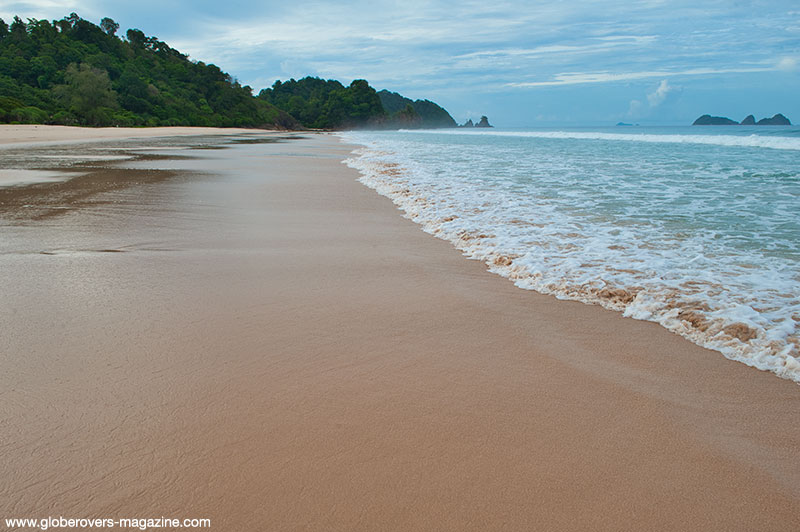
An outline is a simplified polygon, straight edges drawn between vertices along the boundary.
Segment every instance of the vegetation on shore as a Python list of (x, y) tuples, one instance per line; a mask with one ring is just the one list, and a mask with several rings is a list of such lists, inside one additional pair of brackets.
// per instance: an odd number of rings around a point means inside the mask
[(9, 26), (0, 18), (0, 123), (35, 123), (92, 126), (179, 126), (312, 128), (335, 129), (363, 127), (454, 127), (455, 123), (446, 110), (427, 100), (413, 101), (388, 91), (378, 92), (364, 80), (356, 80), (346, 87), (338, 81), (307, 77), (300, 80), (278, 81), (255, 97), (250, 86), (245, 86), (215, 65), (193, 60), (154, 37), (149, 37), (137, 29), (128, 29), (124, 38), (117, 36), (119, 24), (105, 17), (98, 26), (73, 14), (56, 21), (29, 19), (25, 22), (16, 16)]
[(403, 127), (438, 128), (456, 127), (456, 122), (446, 110), (437, 104), (429, 100), (419, 100), (413, 101), (397, 93), (383, 90), (377, 93), (385, 110), (390, 116), (392, 121)]
[(0, 121), (9, 122), (99, 126), (175, 126), (182, 125), (228, 127), (295, 126), (296, 122), (290, 115), (261, 100), (254, 98), (250, 87), (244, 86), (214, 65), (196, 62), (154, 37), (148, 37), (138, 29), (129, 29), (124, 40), (115, 35), (120, 26), (108, 18), (103, 19), (99, 27), (73, 14), (58, 21), (28, 19), (27, 23), (16, 16), (10, 26), (0, 19)]
[(334, 129), (366, 127), (371, 128), (422, 128), (455, 127), (456, 123), (446, 110), (428, 100), (413, 101), (398, 94), (384, 90), (378, 92), (364, 80), (354, 80), (347, 88), (335, 80), (325, 80), (314, 77), (306, 77), (299, 80), (278, 81), (270, 88), (262, 90), (257, 97), (296, 117), (304, 127)]
[(375, 90), (364, 80), (354, 80), (347, 88), (335, 80), (323, 80), (319, 78), (307, 77), (297, 81), (293, 79), (285, 82), (278, 81), (270, 88), (262, 90), (258, 96), (259, 101), (267, 102), (295, 117), (304, 127), (325, 129), (376, 126), (385, 119), (385, 112)]

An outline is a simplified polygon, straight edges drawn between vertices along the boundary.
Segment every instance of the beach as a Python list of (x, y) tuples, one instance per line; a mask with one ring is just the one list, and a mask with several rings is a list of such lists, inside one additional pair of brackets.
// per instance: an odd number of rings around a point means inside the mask
[(0, 145), (9, 144), (42, 143), (71, 143), (95, 140), (100, 141), (112, 139), (126, 139), (164, 137), (231, 134), (250, 133), (254, 130), (232, 128), (224, 129), (205, 127), (161, 127), (139, 128), (117, 127), (92, 128), (65, 126), (54, 126), (23, 124), (3, 125), (0, 129)]
[(342, 164), (355, 147), (327, 134), (218, 130), (143, 130), (107, 135), (101, 130), (3, 126), (0, 140), (25, 151), (27, 169), (47, 170), (50, 141), (66, 142), (82, 162), (75, 179), (36, 183), (0, 192), (0, 320), (4, 347), (0, 351), (0, 517), (150, 517), (209, 518), (214, 530), (793, 530), (800, 529), (800, 386), (697, 346), (654, 323), (632, 320), (612, 311), (520, 289), (406, 219), (390, 201), (358, 182), (359, 172)]

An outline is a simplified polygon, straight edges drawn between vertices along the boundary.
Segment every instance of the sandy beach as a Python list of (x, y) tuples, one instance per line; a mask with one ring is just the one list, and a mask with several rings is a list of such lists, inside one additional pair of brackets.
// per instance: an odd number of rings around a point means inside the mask
[[(73, 179), (0, 189), (0, 501), (0, 517), (146, 517), (209, 518), (212, 530), (453, 530), (615, 530), (792, 531), (800, 528), (800, 386), (727, 359), (650, 323), (629, 319), (611, 311), (521, 290), (404, 218), (390, 201), (357, 182), (358, 174), (340, 162), (354, 149), (331, 135), (200, 129), (119, 130), (2, 126), (0, 157), (12, 151), (30, 168), (46, 171), (54, 142), (70, 141), (76, 153), (93, 154), (75, 167), (50, 169), (80, 174)], [(14, 166), (6, 156), (0, 174)]]
[(111, 127), (97, 128), (19, 124), (17, 125), (0, 125), (0, 145), (34, 143), (84, 142), (93, 140), (100, 141), (115, 139), (126, 139), (207, 135), (227, 135), (249, 133), (262, 130), (242, 129), (232, 128), (224, 129), (205, 127), (163, 127), (141, 128)]

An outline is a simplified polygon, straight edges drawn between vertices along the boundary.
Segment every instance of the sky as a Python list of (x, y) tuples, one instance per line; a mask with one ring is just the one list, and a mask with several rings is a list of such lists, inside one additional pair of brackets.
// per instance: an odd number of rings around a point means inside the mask
[(735, 0), (479, 1), (406, 1), (140, 0), (133, 2), (98, 0), (13, 0), (0, 3), (0, 17), (9, 22), (14, 17), (55, 20), (74, 12), (97, 25), (103, 16), (114, 19), (122, 29), (137, 28), (200, 61), (214, 63), (256, 92), (278, 81), (310, 75), (349, 83), (355, 78), (366, 78), (374, 88), (398, 92), (413, 99), (430, 99), (445, 107), (459, 123), (487, 115), (493, 124), (500, 127), (611, 125), (621, 122), (649, 125), (686, 125), (702, 114), (729, 117), (737, 121), (752, 113), (757, 119), (781, 113), (800, 124), (800, 5), (796, 0), (744, 1)]

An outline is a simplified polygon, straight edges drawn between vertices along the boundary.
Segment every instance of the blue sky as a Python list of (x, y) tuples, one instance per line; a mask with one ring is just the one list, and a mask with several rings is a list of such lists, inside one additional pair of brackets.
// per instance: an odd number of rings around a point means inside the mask
[(485, 114), (498, 126), (609, 125), (621, 121), (645, 124), (683, 125), (706, 113), (740, 120), (750, 113), (759, 118), (780, 112), (800, 124), (800, 5), (795, 1), (539, 1), (347, 1), (143, 0), (125, 2), (94, 0), (32, 0), (25, 2), (2, 2), (0, 16), (8, 22), (15, 13), (23, 17), (59, 19), (73, 11), (97, 24), (104, 15), (115, 19), (124, 31), (133, 27), (155, 36), (197, 60), (214, 63), (257, 91), (280, 79), (313, 75), (349, 83), (353, 78), (365, 78), (377, 89), (387, 88), (413, 98), (429, 98), (444, 106), (459, 122)]

